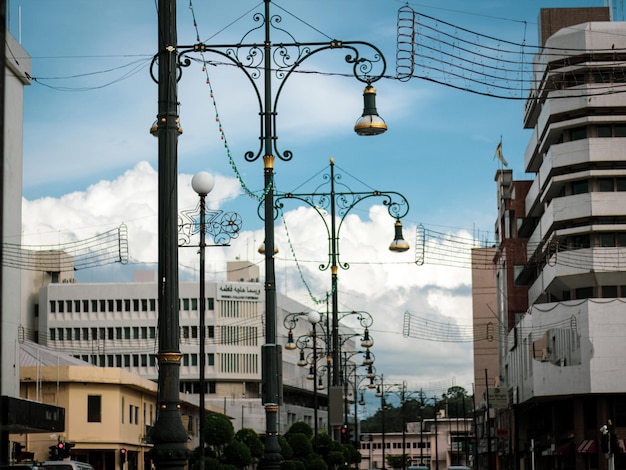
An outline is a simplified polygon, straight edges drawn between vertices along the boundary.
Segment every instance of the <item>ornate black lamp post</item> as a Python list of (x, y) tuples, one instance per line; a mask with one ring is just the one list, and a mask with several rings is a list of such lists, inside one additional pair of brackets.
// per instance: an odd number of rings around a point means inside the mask
[[(159, 87), (159, 108), (156, 121), (151, 132), (159, 138), (159, 275), (159, 389), (158, 404), (159, 412), (152, 436), (155, 446), (150, 454), (158, 469), (182, 469), (188, 457), (186, 446), (187, 435), (182, 424), (178, 392), (180, 377), (180, 358), (178, 331), (178, 260), (176, 235), (177, 195), (177, 137), (181, 132), (178, 119), (177, 82), (181, 77), (183, 68), (191, 65), (190, 53), (214, 53), (227, 60), (246, 75), (257, 96), (260, 119), (260, 145), (257, 152), (248, 151), (244, 160), (251, 162), (263, 157), (264, 167), (264, 189), (263, 193), (265, 230), (265, 343), (262, 348), (262, 400), (266, 416), (265, 454), (262, 464), (266, 468), (278, 469), (281, 461), (277, 421), (281, 397), (280, 346), (276, 344), (276, 300), (274, 258), (274, 162), (276, 157), (284, 161), (292, 159), (292, 151), (278, 151), (276, 128), (277, 105), (283, 86), (294, 71), (308, 58), (319, 52), (336, 49), (347, 50), (345, 61), (352, 66), (354, 78), (365, 84), (363, 113), (354, 127), (358, 135), (375, 135), (385, 132), (387, 127), (376, 111), (373, 83), (384, 77), (387, 62), (378, 48), (366, 42), (332, 40), (328, 42), (298, 43), (287, 30), (278, 27), (283, 19), (270, 13), (271, 0), (264, 0), (264, 12), (253, 14), (253, 20), (260, 24), (246, 33), (238, 43), (211, 45), (202, 43), (186, 46), (177, 45), (176, 16), (176, 0), (158, 0), (159, 49), (153, 60), (151, 70), (152, 77)], [(263, 31), (263, 38), (254, 42), (249, 39), (256, 30)], [(271, 31), (283, 34), (282, 42), (272, 42)], [(361, 56), (360, 48), (368, 48), (373, 54), (371, 58)], [(280, 83), (275, 94), (272, 88), (272, 74)], [(158, 77), (153, 73), (158, 64)], [(257, 81), (263, 76), (261, 87)]]
[(206, 197), (212, 190), (214, 186), (214, 177), (207, 172), (201, 171), (193, 176), (191, 182), (192, 189), (199, 195), (198, 205), (195, 209), (183, 211), (179, 227), (179, 246), (190, 246), (192, 235), (199, 234), (199, 303), (199, 328), (200, 332), (199, 359), (199, 411), (200, 470), (204, 470), (205, 458), (205, 426), (204, 422), (206, 385), (205, 380), (206, 354), (206, 302), (205, 261), (206, 235), (209, 234), (218, 246), (226, 246), (232, 239), (237, 237), (242, 226), (242, 221), (240, 215), (233, 212), (225, 213), (220, 210), (206, 210)]
[[(341, 373), (343, 368), (341, 362), (333, 362), (334, 356), (340, 356), (342, 347), (349, 339), (359, 336), (361, 337), (361, 347), (366, 348), (365, 351), (358, 351), (364, 354), (364, 360), (363, 365), (371, 365), (373, 361), (373, 356), (370, 349), (373, 345), (373, 340), (368, 330), (373, 325), (373, 317), (366, 311), (347, 311), (345, 312), (337, 312), (333, 317), (333, 322), (337, 321), (337, 326), (332, 328), (332, 335), (328, 335), (328, 314), (326, 314), (326, 322), (321, 322), (320, 327), (323, 334), (321, 338), (326, 345), (327, 359), (330, 366), (329, 374)], [(293, 330), (298, 320), (306, 314), (298, 313), (290, 313), (283, 318), (283, 323), (288, 332), (288, 337), (285, 349), (292, 350), (298, 348), (302, 358), (304, 354), (304, 349), (312, 347), (317, 349), (316, 340), (311, 347), (311, 336), (303, 335), (294, 340)], [(339, 334), (339, 322), (344, 318), (350, 316), (356, 316), (363, 330), (363, 334), (357, 332), (346, 334)], [(343, 404), (343, 399), (335, 404), (329, 394), (329, 433), (336, 440), (340, 439), (337, 433), (332, 434), (331, 415), (335, 412), (340, 415)], [(343, 395), (342, 382), (338, 380), (336, 389)], [(342, 420), (340, 424), (347, 424), (347, 418), (344, 411)], [(329, 376), (329, 382), (333, 383), (334, 377)], [(317, 337), (314, 326), (313, 332)], [(332, 338), (332, 345), (328, 343)], [(317, 357), (316, 350), (313, 357)], [(338, 426), (334, 426), (336, 431)]]
[[(339, 325), (340, 315), (338, 309), (338, 271), (339, 267), (345, 270), (349, 269), (349, 264), (340, 262), (338, 248), (340, 231), (345, 218), (355, 206), (365, 199), (374, 198), (380, 198), (391, 216), (395, 219), (394, 230), (394, 238), (389, 247), (392, 252), (403, 252), (409, 249), (408, 243), (403, 239), (401, 219), (408, 213), (409, 207), (407, 199), (400, 193), (393, 191), (353, 191), (345, 184), (341, 182), (341, 175), (336, 175), (334, 159), (330, 158), (329, 173), (323, 176), (324, 181), (312, 193), (275, 193), (274, 207), (276, 215), (282, 210), (286, 199), (295, 199), (303, 202), (315, 210), (322, 219), (326, 227), (329, 243), (328, 261), (318, 267), (321, 271), (331, 269), (332, 323), (331, 331), (332, 343), (332, 385), (335, 389), (340, 388), (340, 368)], [(366, 328), (364, 340), (369, 340), (369, 333)], [(339, 427), (335, 427), (335, 434), (336, 441)], [(328, 192), (321, 189), (329, 185)], [(330, 221), (325, 217), (330, 211)], [(264, 207), (267, 216), (267, 200)], [(332, 398), (329, 407), (334, 405)], [(362, 347), (370, 347), (363, 343)], [(334, 396), (342, 396), (340, 392)], [(337, 186), (343, 190), (337, 191)], [(262, 206), (259, 205), (259, 214)]]

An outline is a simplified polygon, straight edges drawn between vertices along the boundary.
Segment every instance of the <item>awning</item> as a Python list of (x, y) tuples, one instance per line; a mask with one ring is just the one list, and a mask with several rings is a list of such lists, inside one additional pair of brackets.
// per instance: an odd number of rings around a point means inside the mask
[(552, 454), (557, 456), (562, 455), (568, 455), (573, 453), (575, 447), (573, 442), (570, 442), (563, 444), (556, 448)]
[(597, 445), (596, 440), (584, 440), (578, 445), (577, 449), (577, 453), (597, 453)]

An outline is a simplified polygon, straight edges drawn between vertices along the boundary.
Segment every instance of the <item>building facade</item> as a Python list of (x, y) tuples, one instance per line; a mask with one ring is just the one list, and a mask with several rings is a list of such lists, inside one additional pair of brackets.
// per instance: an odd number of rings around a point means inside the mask
[(408, 466), (427, 466), (431, 470), (446, 470), (451, 466), (473, 466), (473, 457), (471, 447), (474, 438), (473, 425), (473, 419), (453, 418), (446, 418), (444, 410), (440, 410), (436, 419), (425, 419), (421, 422), (407, 423), (406, 432), (378, 433), (367, 433), (360, 436), (360, 452), (363, 458), (359, 464), (360, 470), (389, 468), (386, 462), (387, 456), (407, 454)]
[[(529, 469), (605, 469), (626, 467), (623, 441), (626, 435), (626, 325), (624, 299), (626, 291), (626, 185), (626, 93), (626, 65), (626, 23), (610, 21), (608, 8), (541, 10), (541, 49), (534, 61), (532, 87), (525, 109), (524, 126), (533, 130), (524, 158), (525, 171), (535, 177), (522, 194), (511, 194), (508, 202), (499, 200), (499, 214), (507, 214), (506, 205), (518, 200), (518, 210), (508, 213), (510, 225), (497, 223), (500, 247), (495, 262), (498, 269), (499, 317), (509, 330), (501, 344), (500, 377), (508, 392), (507, 408), (497, 414), (490, 448), (498, 467)], [(510, 288), (527, 287), (527, 309), (521, 301), (512, 306)], [(510, 176), (502, 172), (497, 178), (499, 191), (510, 185)], [(522, 260), (509, 256), (509, 246), (517, 246), (524, 255)], [(603, 443), (613, 441), (612, 449), (605, 449)], [(498, 437), (497, 429), (507, 430)]]
[[(33, 331), (24, 331), (24, 336), (50, 348), (73, 356), (96, 366), (121, 368), (150, 380), (157, 381), (158, 321), (157, 287), (153, 272), (142, 272), (135, 275), (139, 282), (125, 283), (76, 283), (71, 276), (71, 272), (59, 273), (58, 280), (40, 287), (37, 308), (37, 328)], [(252, 273), (242, 274), (242, 269), (229, 267), (229, 272), (238, 273), (233, 280), (206, 282), (205, 353), (205, 402), (232, 417), (235, 428), (248, 427), (263, 433), (265, 426), (265, 413), (261, 404), (261, 346), (264, 341), (264, 287)], [(303, 421), (313, 426), (316, 415), (320, 431), (328, 428), (328, 395), (326, 387), (314, 387), (309, 377), (309, 367), (299, 367), (300, 351), (282, 350), (283, 399), (278, 428), (282, 434), (296, 421)], [(193, 395), (200, 394), (199, 365), (199, 283), (182, 281), (179, 286), (179, 304), (180, 350), (182, 354), (180, 373), (180, 392)], [(287, 344), (287, 330), (281, 319), (291, 313), (308, 313), (308, 309), (295, 301), (278, 294), (278, 344)], [(311, 334), (311, 326), (304, 317), (295, 323), (294, 337)], [(345, 347), (354, 350), (354, 341), (350, 340)], [(318, 408), (316, 413), (312, 404), (317, 400)]]
[[(87, 365), (66, 365), (64, 358), (58, 358), (60, 365), (34, 365), (22, 367), (21, 386), (21, 396), (26, 399), (55, 405), (65, 409), (65, 431), (56, 433), (21, 434), (11, 437), (16, 442), (20, 442), (33, 461), (42, 461), (51, 459), (51, 450), (60, 442), (71, 445), (70, 454), (72, 459), (90, 463), (97, 470), (114, 470), (122, 467), (128, 470), (143, 470), (153, 468), (147, 453), (152, 447), (149, 441), (149, 432), (156, 419), (157, 395), (157, 383), (118, 368), (100, 368)], [(191, 450), (198, 446), (199, 409), (197, 401), (181, 393), (181, 416), (189, 437), (187, 447)]]

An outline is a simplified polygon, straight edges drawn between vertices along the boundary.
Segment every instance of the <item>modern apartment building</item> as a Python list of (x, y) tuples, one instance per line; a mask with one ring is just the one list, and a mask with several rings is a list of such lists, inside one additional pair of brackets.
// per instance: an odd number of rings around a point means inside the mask
[[(626, 80), (626, 23), (609, 21), (608, 8), (542, 9), (540, 18), (541, 50), (533, 62), (533, 84), (524, 112), (524, 127), (534, 130), (524, 156), (525, 171), (535, 176), (530, 186), (499, 199), (498, 253), (496, 257), (499, 319), (509, 329), (501, 344), (500, 380), (508, 391), (508, 408), (496, 418), (489, 451), (499, 457), (481, 460), (480, 468), (493, 468), (490, 464), (523, 469), (602, 469), (626, 467), (623, 440), (626, 436), (626, 272)], [(527, 288), (527, 309), (523, 302), (511, 303), (512, 289)], [(497, 176), (499, 194), (511, 185), (511, 176), (502, 171)], [(611, 452), (603, 452), (604, 432), (614, 436)], [(521, 248), (522, 259), (515, 257), (513, 247)], [(517, 200), (517, 210), (507, 208)]]

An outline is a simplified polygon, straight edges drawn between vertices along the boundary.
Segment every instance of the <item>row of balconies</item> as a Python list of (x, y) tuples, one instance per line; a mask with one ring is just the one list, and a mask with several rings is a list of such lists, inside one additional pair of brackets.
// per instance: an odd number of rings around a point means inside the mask
[(591, 138), (552, 145), (543, 159), (525, 199), (527, 217), (539, 217), (543, 209), (543, 205), (547, 203), (558, 194), (565, 183), (581, 177), (592, 177), (613, 176), (617, 173), (626, 175), (625, 170), (606, 169), (582, 170), (574, 175), (567, 171), (572, 167), (582, 168), (600, 165), (610, 165), (623, 160), (623, 149), (626, 144), (626, 139), (620, 138)]

